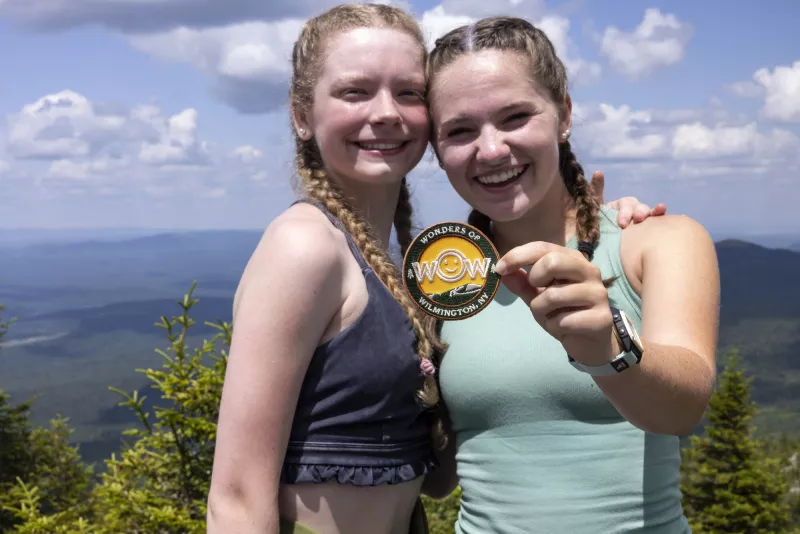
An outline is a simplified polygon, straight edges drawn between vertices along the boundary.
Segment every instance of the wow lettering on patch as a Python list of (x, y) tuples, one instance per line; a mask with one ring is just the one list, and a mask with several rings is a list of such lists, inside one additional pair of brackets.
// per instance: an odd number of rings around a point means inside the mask
[(497, 251), (489, 239), (475, 227), (461, 223), (446, 222), (434, 225), (420, 232), (411, 243), (403, 262), (405, 287), (414, 302), (423, 312), (443, 320), (459, 320), (475, 315), (489, 304), (496, 294), (500, 278), (494, 269), (498, 259)]

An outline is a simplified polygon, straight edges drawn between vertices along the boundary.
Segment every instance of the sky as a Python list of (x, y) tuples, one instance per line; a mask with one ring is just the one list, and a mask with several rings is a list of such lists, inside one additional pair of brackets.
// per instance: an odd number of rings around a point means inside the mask
[[(290, 49), (305, 19), (337, 3), (329, 0), (0, 0), (0, 228), (203, 228), (264, 228), (292, 199), (292, 150), (287, 105)], [(800, 233), (800, 42), (797, 38), (800, 2), (789, 0), (754, 1), (622, 0), (416, 0), (401, 3), (422, 25), (430, 42), (451, 28), (487, 15), (510, 14), (527, 18), (547, 32), (568, 69), (574, 106), (572, 143), (588, 174), (599, 168), (606, 174), (606, 201), (630, 194), (649, 204), (665, 202), (669, 212), (690, 215), (716, 234)], [(429, 153), (410, 177), (418, 224), (465, 219), (467, 211)]]

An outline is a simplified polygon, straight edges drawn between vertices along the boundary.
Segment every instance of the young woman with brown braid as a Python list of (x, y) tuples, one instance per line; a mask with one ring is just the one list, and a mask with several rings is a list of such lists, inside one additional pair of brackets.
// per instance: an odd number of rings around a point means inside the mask
[[(442, 444), (443, 433), (428, 409), (439, 401), (436, 380), (422, 372), (438, 343), (432, 323), (406, 298), (401, 279), (388, 254), (392, 226), (403, 252), (412, 239), (411, 206), (405, 177), (421, 159), (428, 143), (428, 117), (424, 99), (426, 50), (421, 32), (414, 19), (399, 9), (382, 5), (343, 5), (308, 21), (294, 46), (291, 104), (297, 151), (296, 166), (303, 198), (271, 222), (244, 272), (234, 302), (234, 331), (221, 405), (216, 453), (208, 504), (208, 532), (214, 534), (317, 532), (324, 534), (404, 534), (426, 530), (418, 499), (423, 479), (434, 463), (433, 449)], [(627, 214), (638, 212), (638, 200), (626, 199)]]
[[(443, 467), (429, 478), (426, 490), (433, 495), (447, 494), (460, 479), (462, 504), (456, 528), (458, 534), (511, 533), (603, 534), (629, 532), (666, 534), (689, 532), (679, 495), (679, 437), (698, 424), (714, 387), (719, 278), (713, 242), (701, 225), (686, 217), (655, 217), (621, 232), (611, 209), (596, 203), (570, 144), (571, 106), (565, 70), (546, 34), (521, 18), (497, 17), (459, 28), (438, 39), (428, 61), (429, 104), (434, 147), (453, 188), (474, 208), (468, 220), (490, 236), (502, 255), (495, 269), (504, 279), (493, 302), (476, 316), (442, 325), (441, 340), (449, 345), (440, 367), (439, 382), (452, 429), (457, 472), (450, 470), (454, 457), (443, 457)], [(641, 331), (642, 351), (634, 331)]]

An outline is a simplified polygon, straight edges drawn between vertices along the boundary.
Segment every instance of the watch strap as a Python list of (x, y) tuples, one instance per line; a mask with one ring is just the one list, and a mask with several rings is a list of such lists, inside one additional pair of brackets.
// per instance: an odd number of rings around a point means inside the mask
[(590, 366), (579, 362), (568, 356), (569, 361), (576, 369), (594, 376), (612, 376), (628, 369), (632, 366), (639, 364), (642, 358), (642, 352), (633, 340), (629, 331), (632, 326), (626, 326), (626, 321), (622, 311), (613, 306), (610, 306), (614, 333), (623, 351), (609, 362), (594, 366)]
[(639, 361), (633, 353), (627, 352), (622, 352), (610, 362), (595, 366), (591, 366), (578, 362), (569, 356), (569, 360), (573, 367), (592, 376), (612, 376), (618, 374), (639, 363)]

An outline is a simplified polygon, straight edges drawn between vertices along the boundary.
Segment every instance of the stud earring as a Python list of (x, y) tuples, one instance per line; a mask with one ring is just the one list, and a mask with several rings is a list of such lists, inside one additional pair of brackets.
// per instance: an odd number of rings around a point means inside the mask
[(300, 128), (299, 131), (300, 136), (305, 136), (306, 134), (306, 130), (304, 128)]
[(570, 134), (570, 130), (568, 128), (566, 131), (561, 134), (562, 139), (564, 139), (564, 140), (568, 139)]

